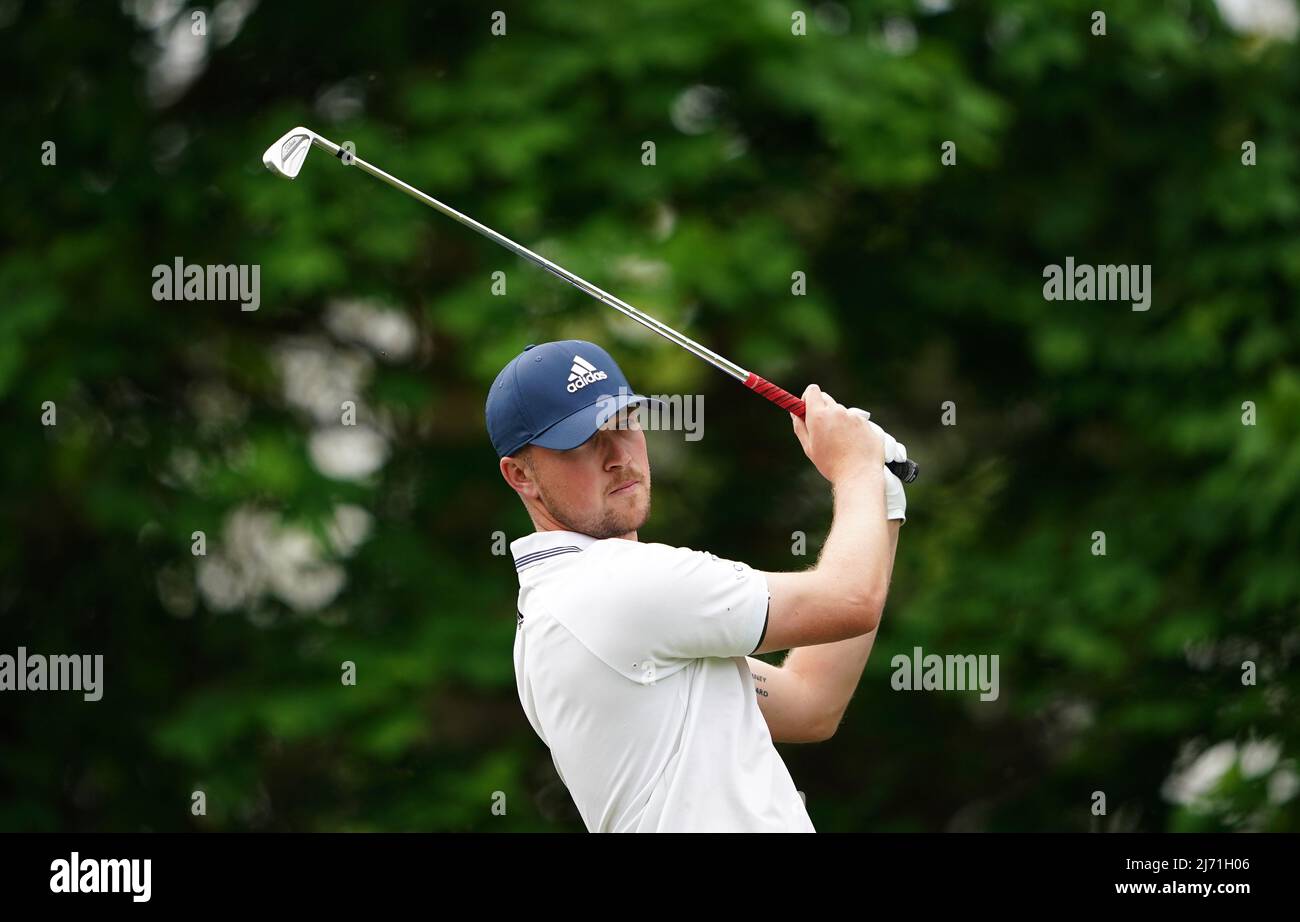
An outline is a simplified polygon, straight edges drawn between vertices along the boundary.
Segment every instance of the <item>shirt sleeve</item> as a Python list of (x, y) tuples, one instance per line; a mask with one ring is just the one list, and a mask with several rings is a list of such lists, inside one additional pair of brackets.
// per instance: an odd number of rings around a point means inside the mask
[(619, 650), (624, 660), (629, 652), (636, 654), (627, 665), (648, 656), (661, 663), (702, 658), (746, 656), (757, 649), (766, 631), (769, 595), (765, 575), (745, 564), (700, 551), (646, 542), (617, 550), (617, 564), (604, 570), (602, 616), (612, 635), (603, 646)]

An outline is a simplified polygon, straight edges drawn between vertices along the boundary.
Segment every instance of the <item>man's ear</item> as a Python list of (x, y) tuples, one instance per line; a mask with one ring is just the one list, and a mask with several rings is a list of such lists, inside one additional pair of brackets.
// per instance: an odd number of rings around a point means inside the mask
[(519, 453), (514, 456), (506, 456), (500, 459), (499, 468), (503, 477), (510, 486), (523, 496), (535, 498), (539, 493), (533, 475), (531, 465), (523, 454)]

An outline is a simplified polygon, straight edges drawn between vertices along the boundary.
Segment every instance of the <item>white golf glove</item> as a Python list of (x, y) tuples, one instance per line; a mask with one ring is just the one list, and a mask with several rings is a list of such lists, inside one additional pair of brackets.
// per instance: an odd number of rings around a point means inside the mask
[[(902, 482), (887, 466), (884, 470), (885, 484), (885, 495), (887, 510), (887, 519), (905, 522), (906, 498)], [(849, 412), (860, 415), (878, 432), (884, 443), (884, 456), (886, 462), (907, 460), (906, 447), (898, 442), (888, 433), (871, 420), (869, 412), (858, 408), (849, 408)]]
[(906, 498), (902, 480), (886, 467), (884, 471), (885, 487), (885, 495), (887, 510), (886, 520), (898, 520), (903, 524), (906, 520)]

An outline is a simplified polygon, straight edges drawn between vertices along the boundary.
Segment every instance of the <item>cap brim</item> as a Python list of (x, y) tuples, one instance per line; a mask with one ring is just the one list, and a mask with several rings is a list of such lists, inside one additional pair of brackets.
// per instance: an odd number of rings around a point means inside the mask
[(580, 446), (592, 437), (608, 419), (629, 405), (636, 403), (656, 404), (663, 409), (663, 401), (637, 394), (631, 394), (615, 398), (611, 395), (606, 399), (601, 399), (560, 420), (530, 440), (531, 444), (554, 450), (569, 450)]

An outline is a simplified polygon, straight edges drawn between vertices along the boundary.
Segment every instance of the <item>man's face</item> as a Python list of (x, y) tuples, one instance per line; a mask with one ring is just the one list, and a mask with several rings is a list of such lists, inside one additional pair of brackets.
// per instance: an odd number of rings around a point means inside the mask
[(559, 527), (600, 539), (622, 537), (641, 528), (650, 515), (651, 479), (644, 433), (640, 426), (637, 406), (622, 411), (581, 446), (563, 452), (531, 445), (520, 459), (523, 469), (509, 470), (508, 459), (502, 459), (502, 470), (509, 482), (523, 495), (535, 517), (548, 517)]

